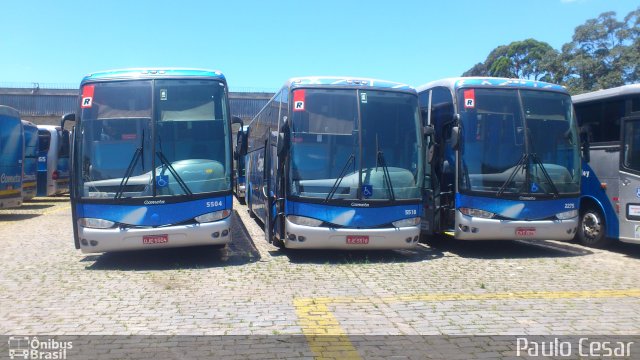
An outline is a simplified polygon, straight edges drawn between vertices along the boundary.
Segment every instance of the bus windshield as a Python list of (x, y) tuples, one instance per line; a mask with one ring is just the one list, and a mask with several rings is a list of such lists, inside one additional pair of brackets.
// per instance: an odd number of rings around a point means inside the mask
[(206, 193), (230, 189), (230, 154), (226, 153), (227, 146), (228, 119), (224, 87), (221, 82), (208, 80), (171, 80), (106, 82), (84, 85), (83, 94), (91, 94), (93, 99), (87, 104), (83, 104), (80, 129), (82, 145), (78, 151), (78, 160), (82, 170), (80, 180), (81, 196), (89, 198), (120, 198), (173, 196)]
[[(417, 97), (408, 93), (347, 89), (332, 90), (322, 89), (299, 89), (294, 91), (294, 108), (292, 112), (290, 178), (291, 195), (328, 200), (399, 200), (419, 198), (423, 175), (420, 171), (422, 158)], [(304, 105), (302, 110), (295, 107), (302, 98)]]
[(460, 89), (459, 94), (459, 109), (462, 131), (460, 182), (461, 191), (491, 192), (499, 195), (508, 194), (551, 195), (579, 193), (580, 165), (578, 137), (571, 102), (570, 95), (546, 91), (506, 89), (477, 89)]

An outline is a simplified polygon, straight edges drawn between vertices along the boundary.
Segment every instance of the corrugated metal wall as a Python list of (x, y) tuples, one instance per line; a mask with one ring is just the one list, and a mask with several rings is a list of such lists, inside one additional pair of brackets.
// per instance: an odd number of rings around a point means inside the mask
[(30, 95), (0, 94), (0, 104), (10, 106), (18, 110), (21, 115), (30, 116), (60, 116), (66, 113), (75, 112), (77, 107), (77, 96), (65, 95)]

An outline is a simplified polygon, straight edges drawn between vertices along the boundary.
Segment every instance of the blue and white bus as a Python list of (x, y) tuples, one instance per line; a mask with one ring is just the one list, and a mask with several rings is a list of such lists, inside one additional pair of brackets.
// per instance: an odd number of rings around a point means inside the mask
[(50, 196), (63, 194), (69, 191), (70, 171), (70, 138), (69, 131), (53, 125), (38, 125), (38, 152), (37, 185), (37, 196)]
[(37, 170), (38, 148), (38, 142), (39, 138), (38, 133), (38, 129), (36, 125), (28, 121), (22, 120), (24, 139), (23, 178), (22, 176), (23, 186), (23, 201), (31, 200), (32, 198), (36, 196), (37, 190)]
[(418, 88), (423, 120), (434, 129), (427, 157), (431, 167), (425, 224), (426, 233), (447, 234), (457, 239), (474, 240), (547, 239), (568, 240), (573, 238), (577, 230), (581, 171), (578, 133), (570, 95), (562, 86), (542, 82), (513, 79), (489, 78), (451, 78), (428, 83)]
[(640, 243), (640, 84), (634, 84), (577, 95), (572, 97), (578, 122), (587, 135), (590, 156), (584, 159), (582, 177), (582, 195), (580, 209), (580, 223), (577, 239), (584, 245), (601, 248), (618, 239), (623, 242)]
[(17, 207), (22, 204), (22, 181), (24, 141), (23, 131), (20, 116), (17, 110), (7, 106), (0, 105), (0, 208), (6, 208)]
[(75, 120), (73, 148), (71, 198), (75, 245), (85, 253), (205, 245), (223, 247), (231, 241), (232, 183), (232, 165), (231, 122), (239, 119), (230, 117), (227, 84), (224, 75), (217, 71), (193, 69), (123, 69), (90, 74), (83, 78), (80, 87), (81, 96), (78, 116), (70, 114), (64, 116), (62, 121)]
[(236, 137), (234, 149), (234, 154), (235, 164), (234, 188), (236, 195), (239, 200), (244, 201), (246, 180), (245, 158), (247, 151), (247, 144), (248, 130), (249, 126), (246, 125), (239, 128)]
[(247, 159), (247, 203), (250, 211), (264, 223), (266, 240), (290, 248), (374, 249), (397, 249), (414, 247), (419, 241), (421, 208), (421, 190), (424, 164), (423, 133), (415, 89), (406, 85), (379, 80), (341, 77), (303, 77), (290, 79), (264, 107), (250, 123)]

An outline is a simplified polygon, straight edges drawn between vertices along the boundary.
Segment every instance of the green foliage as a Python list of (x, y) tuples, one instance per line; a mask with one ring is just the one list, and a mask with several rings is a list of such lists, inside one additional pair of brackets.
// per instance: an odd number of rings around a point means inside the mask
[(528, 39), (499, 46), (490, 53), (484, 62), (475, 65), (462, 76), (490, 76), (539, 80), (565, 85), (573, 93), (579, 93), (618, 86), (640, 81), (640, 7), (630, 13), (621, 21), (616, 20), (616, 12), (605, 12), (594, 19), (590, 19), (575, 29), (572, 41), (563, 45), (561, 51), (555, 50), (547, 43), (532, 39)]

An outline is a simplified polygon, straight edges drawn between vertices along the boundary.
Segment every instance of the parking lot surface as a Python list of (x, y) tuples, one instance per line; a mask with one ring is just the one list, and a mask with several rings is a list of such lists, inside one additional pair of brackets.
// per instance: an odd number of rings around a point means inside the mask
[[(38, 198), (18, 209), (0, 210), (0, 334), (105, 335), (304, 335), (312, 355), (315, 336), (404, 335), (635, 335), (640, 333), (640, 246), (617, 244), (606, 250), (589, 249), (573, 243), (549, 241), (517, 241), (483, 242), (440, 241), (431, 246), (423, 244), (412, 250), (394, 251), (317, 251), (281, 250), (265, 242), (261, 225), (249, 216), (245, 206), (235, 201), (233, 217), (233, 242), (226, 249), (192, 248), (104, 254), (83, 254), (74, 248), (69, 202), (67, 197)], [(350, 351), (349, 344), (342, 350)]]

